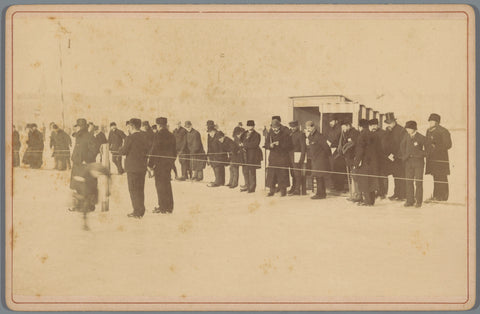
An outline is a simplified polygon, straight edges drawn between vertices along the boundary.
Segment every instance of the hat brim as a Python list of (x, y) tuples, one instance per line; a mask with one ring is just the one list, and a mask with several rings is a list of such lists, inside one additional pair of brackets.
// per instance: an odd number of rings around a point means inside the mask
[(383, 121), (386, 123), (391, 123), (397, 121), (397, 119), (393, 119), (391, 120), (387, 119)]

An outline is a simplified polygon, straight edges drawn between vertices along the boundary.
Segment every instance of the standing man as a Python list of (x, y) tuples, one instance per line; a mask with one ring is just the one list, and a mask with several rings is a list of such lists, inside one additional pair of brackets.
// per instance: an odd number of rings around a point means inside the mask
[(185, 128), (187, 131), (186, 141), (187, 143), (187, 149), (189, 153), (186, 157), (189, 163), (189, 167), (193, 173), (191, 179), (191, 180), (196, 181), (203, 181), (203, 170), (206, 166), (206, 157), (204, 149), (202, 142), (200, 133), (192, 127), (192, 123), (189, 121), (185, 121)]
[(378, 119), (370, 119), (369, 122), (369, 129), (372, 134), (375, 145), (374, 146), (375, 151), (377, 155), (378, 165), (378, 170), (379, 176), (383, 176), (383, 178), (378, 178), (378, 185), (379, 185), (377, 194), (381, 199), (385, 199), (388, 192), (388, 175), (391, 174), (389, 170), (391, 168), (390, 164), (392, 163), (385, 152), (385, 144), (386, 131), (380, 128), (379, 129), (379, 125)]
[(53, 150), (53, 156), (55, 160), (55, 169), (63, 171), (67, 169), (67, 161), (70, 157), (70, 148), (72, 143), (69, 135), (62, 130), (54, 123), (52, 126), (52, 134), (50, 144), (50, 146)]
[(177, 178), (177, 180), (184, 181), (187, 179), (191, 178), (191, 171), (188, 158), (187, 157), (188, 153), (187, 140), (186, 141), (187, 135), (187, 129), (183, 128), (181, 122), (177, 122), (177, 128), (173, 132), (173, 136), (174, 134), (176, 140), (176, 144), (177, 154), (181, 168), (181, 176)]
[(355, 154), (357, 139), (358, 141), (359, 131), (352, 126), (350, 120), (344, 120), (341, 124), (342, 133), (339, 144), (339, 148), (338, 152), (343, 158), (345, 162), (348, 179), (349, 188), (350, 192), (350, 197), (348, 200), (353, 202), (357, 202), (361, 201), (361, 195), (358, 188), (358, 183), (355, 177), (351, 173), (353, 168), (355, 164)]
[(172, 213), (174, 208), (174, 203), (171, 182), (171, 171), (177, 156), (176, 141), (175, 136), (167, 129), (167, 118), (160, 117), (156, 119), (158, 131), (155, 135), (149, 156), (148, 167), (154, 172), (156, 191), (157, 189), (158, 205), (154, 210), (153, 213)]
[(255, 131), (255, 124), (254, 120), (247, 120), (247, 131), (240, 135), (240, 141), (239, 146), (242, 148), (244, 165), (242, 166), (242, 170), (244, 177), (245, 183), (245, 187), (241, 188), (241, 192), (255, 193), (256, 187), (256, 170), (260, 168), (263, 157), (262, 151), (259, 145), (260, 145), (261, 137), (259, 133)]
[(207, 130), (209, 138), (209, 142), (207, 154), (210, 165), (214, 172), (215, 177), (215, 181), (208, 184), (208, 187), (217, 187), (225, 185), (225, 166), (227, 163), (227, 152), (225, 152), (219, 140), (219, 139), (223, 133), (218, 132), (214, 125), (209, 125)]
[(25, 155), (28, 155), (27, 159), (32, 169), (40, 169), (43, 163), (42, 157), (43, 157), (44, 142), (43, 135), (37, 128), (37, 124), (33, 123), (30, 126), (30, 132), (28, 133), (27, 146), (26, 150)]
[(224, 151), (228, 152), (228, 155), (230, 163), (229, 167), (230, 173), (229, 178), (229, 182), (226, 186), (232, 189), (238, 187), (239, 175), (239, 169), (240, 165), (243, 161), (243, 152), (238, 143), (223, 134), (223, 132), (219, 132), (221, 137), (219, 139), (220, 142)]
[(448, 151), (452, 146), (451, 136), (448, 130), (442, 126), (440, 126), (440, 117), (438, 114), (432, 113), (428, 120), (430, 126), (426, 134), (426, 150), (427, 154), (425, 174), (430, 174), (433, 176), (434, 184), (433, 197), (428, 201), (447, 201), (449, 196), (448, 176), (450, 173)]
[(326, 199), (326, 193), (325, 178), (328, 177), (330, 169), (330, 159), (331, 151), (326, 138), (315, 127), (314, 123), (311, 121), (307, 121), (305, 125), (308, 136), (306, 141), (307, 147), (307, 155), (311, 162), (312, 177), (315, 178), (317, 187), (315, 195), (312, 196), (311, 199)]
[(73, 136), (75, 137), (75, 145), (72, 152), (72, 164), (70, 188), (77, 191), (78, 194), (84, 197), (82, 209), (86, 211), (93, 211), (98, 198), (97, 181), (97, 177), (91, 177), (88, 182), (86, 182), (80, 178), (85, 178), (88, 164), (95, 162), (96, 154), (96, 141), (93, 135), (88, 131), (87, 122), (85, 119), (77, 119)]
[(290, 158), (292, 167), (290, 171), (292, 176), (292, 187), (289, 191), (288, 195), (306, 195), (306, 178), (303, 173), (303, 169), (305, 159), (306, 151), (306, 138), (303, 132), (300, 131), (298, 121), (293, 121), (289, 123), (290, 129), (291, 130), (290, 135), (292, 142), (292, 150), (290, 153)]
[(332, 173), (331, 176), (332, 188), (335, 192), (340, 193), (344, 192), (345, 184), (347, 178), (345, 174), (346, 166), (344, 162), (343, 158), (339, 158), (338, 149), (341, 133), (341, 124), (339, 123), (337, 115), (333, 114), (330, 119), (329, 124), (326, 128), (324, 133), (327, 139), (327, 143), (330, 148), (332, 153), (330, 158), (331, 168), (335, 172), (340, 172), (338, 173)]
[(99, 155), (100, 153), (100, 163), (102, 160), (103, 156), (103, 152), (102, 145), (107, 144), (108, 142), (104, 132), (104, 127), (100, 128), (99, 126), (94, 126), (94, 135), (97, 143), (98, 151)]
[(149, 147), (150, 149), (153, 142), (153, 140), (154, 132), (148, 121), (144, 121), (142, 122), (141, 131), (146, 133)]
[(287, 191), (286, 190), (290, 185), (289, 175), (290, 161), (290, 152), (292, 149), (292, 140), (289, 134), (289, 130), (281, 127), (282, 126), (278, 120), (272, 120), (272, 131), (270, 135), (270, 143), (268, 149), (270, 150), (269, 159), (269, 165), (267, 173), (267, 184), (270, 188), (270, 192), (266, 196), (273, 196), (277, 190), (275, 186), (277, 183), (281, 196), (286, 196)]
[(127, 173), (127, 179), (129, 192), (133, 209), (133, 213), (126, 215), (131, 218), (142, 218), (145, 212), (144, 195), (145, 178), (147, 167), (147, 155), (149, 147), (148, 138), (146, 133), (140, 131), (142, 120), (135, 118), (131, 118), (128, 126), (130, 135), (126, 137), (124, 145), (120, 148), (119, 153), (126, 156), (125, 163), (125, 169)]
[(119, 154), (119, 149), (123, 146), (123, 142), (126, 137), (125, 133), (121, 130), (117, 129), (117, 126), (115, 122), (110, 122), (110, 130), (108, 138), (109, 148), (112, 154), (112, 160), (116, 167), (118, 172), (121, 176), (124, 172), (122, 165), (122, 155)]
[(14, 124), (13, 126), (12, 142), (13, 154), (13, 167), (19, 167), (20, 165), (20, 156), (19, 154), (21, 146), (20, 135), (15, 126)]
[[(418, 208), (422, 206), (423, 196), (423, 175), (425, 162), (424, 159), (426, 155), (424, 147), (425, 147), (426, 137), (417, 132), (417, 123), (414, 121), (408, 121), (405, 126), (408, 135), (403, 143), (404, 147), (402, 150), (405, 154), (403, 158), (405, 160), (406, 184), (406, 199), (405, 207), (409, 207), (414, 206)], [(414, 186), (414, 180), (415, 182), (415, 189)]]
[(406, 139), (407, 134), (404, 128), (397, 123), (393, 111), (385, 114), (386, 119), (385, 120), (387, 132), (385, 140), (386, 145), (385, 152), (390, 160), (392, 161), (392, 173), (394, 177), (394, 194), (388, 198), (393, 201), (396, 200), (400, 201), (405, 200), (406, 196), (405, 190), (406, 186), (405, 178), (405, 162), (401, 159), (404, 155), (402, 151), (402, 142)]

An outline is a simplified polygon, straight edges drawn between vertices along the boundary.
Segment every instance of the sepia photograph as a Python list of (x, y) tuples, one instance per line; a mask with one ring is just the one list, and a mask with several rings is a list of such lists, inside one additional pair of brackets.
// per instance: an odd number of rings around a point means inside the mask
[(76, 310), (175, 311), (465, 310), (473, 308), (476, 294), (475, 15), (468, 5), (14, 5), (5, 14), (5, 137), (6, 303), (11, 310), (34, 311)]

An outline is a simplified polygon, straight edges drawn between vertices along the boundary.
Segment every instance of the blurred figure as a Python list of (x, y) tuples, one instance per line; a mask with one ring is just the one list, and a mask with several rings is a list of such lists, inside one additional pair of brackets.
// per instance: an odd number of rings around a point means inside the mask
[(329, 177), (330, 165), (330, 159), (331, 151), (327, 141), (326, 137), (319, 132), (312, 121), (307, 121), (305, 124), (307, 134), (307, 138), (306, 142), (307, 146), (307, 155), (311, 162), (312, 177), (316, 180), (316, 190), (315, 194), (310, 199), (326, 199), (326, 193), (325, 178)]
[(50, 141), (50, 148), (53, 149), (53, 155), (55, 162), (55, 169), (63, 171), (67, 169), (67, 161), (70, 157), (70, 150), (72, 143), (70, 136), (55, 124), (52, 124), (52, 133)]
[(418, 208), (422, 206), (423, 198), (423, 176), (425, 163), (424, 159), (426, 155), (424, 147), (425, 147), (426, 137), (417, 132), (417, 123), (414, 121), (407, 121), (405, 128), (408, 134), (403, 144), (404, 146), (402, 150), (404, 154), (406, 177), (406, 201), (404, 205), (406, 207), (414, 206)]
[(19, 167), (20, 165), (20, 158), (19, 151), (20, 153), (21, 144), (20, 135), (15, 126), (14, 124), (13, 127), (12, 141), (13, 157), (13, 167)]
[(434, 184), (433, 196), (427, 201), (447, 201), (449, 196), (448, 176), (450, 173), (448, 151), (452, 146), (451, 135), (447, 129), (440, 125), (440, 117), (438, 114), (432, 113), (428, 120), (430, 126), (426, 134), (426, 151), (427, 155), (426, 164), (426, 169), (425, 174), (430, 174), (433, 176)]
[(29, 165), (33, 169), (40, 169), (43, 163), (42, 156), (43, 158), (44, 141), (43, 134), (37, 129), (37, 125), (34, 123), (27, 125), (28, 132), (27, 147), (23, 157), (23, 163)]
[(100, 128), (99, 126), (94, 126), (94, 135), (97, 145), (97, 155), (98, 153), (100, 157), (99, 161), (102, 162), (104, 153), (102, 147), (104, 146), (101, 146), (108, 143), (108, 141), (104, 132), (104, 127)]
[(243, 154), (243, 159), (244, 165), (242, 166), (242, 170), (244, 177), (245, 183), (245, 187), (241, 188), (241, 192), (247, 191), (249, 193), (254, 193), (256, 189), (257, 182), (256, 181), (256, 170), (260, 168), (263, 157), (262, 151), (259, 145), (260, 145), (261, 137), (259, 133), (255, 131), (255, 124), (254, 120), (247, 120), (247, 130), (240, 135), (240, 139), (239, 146), (242, 150)]
[(185, 121), (185, 129), (187, 130), (187, 134), (186, 138), (188, 154), (186, 157), (189, 162), (189, 166), (193, 173), (191, 179), (195, 181), (203, 181), (203, 170), (206, 166), (206, 159), (207, 159), (202, 142), (200, 133), (192, 127), (192, 123), (189, 121)]
[(177, 122), (177, 126), (173, 132), (174, 137), (175, 135), (176, 143), (177, 155), (179, 160), (181, 171), (181, 176), (175, 179), (181, 180), (179, 181), (184, 181), (191, 178), (192, 174), (190, 167), (190, 163), (187, 157), (188, 154), (187, 137), (187, 130), (182, 126), (181, 122)]

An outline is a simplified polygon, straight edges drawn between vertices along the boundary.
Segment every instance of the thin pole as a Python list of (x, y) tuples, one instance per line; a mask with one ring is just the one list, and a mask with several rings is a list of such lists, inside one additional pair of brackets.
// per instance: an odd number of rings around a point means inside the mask
[(60, 58), (59, 56), (60, 73), (60, 77), (61, 93), (62, 113), (62, 127), (64, 130), (65, 126), (65, 106), (64, 99), (63, 80), (63, 63), (62, 56), (61, 41), (61, 37), (59, 40), (59, 52)]

